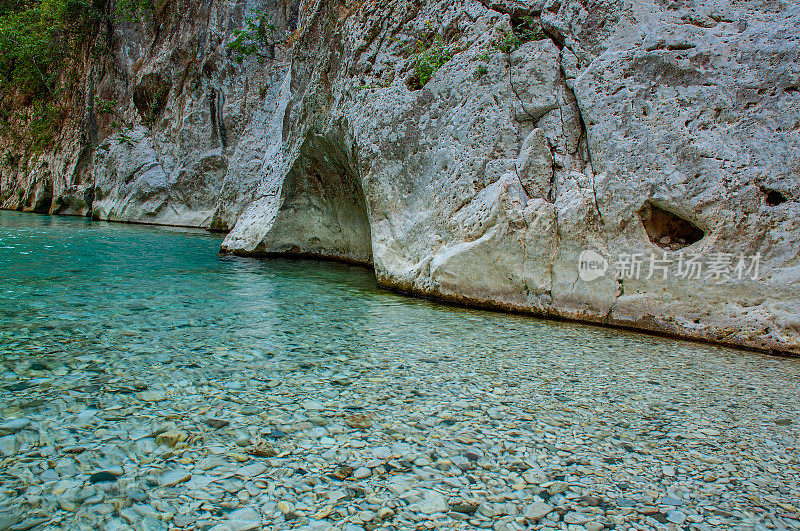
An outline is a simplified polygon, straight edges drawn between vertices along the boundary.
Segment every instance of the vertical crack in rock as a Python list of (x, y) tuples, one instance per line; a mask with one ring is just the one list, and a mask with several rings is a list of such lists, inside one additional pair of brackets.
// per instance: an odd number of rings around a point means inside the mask
[(624, 281), (621, 277), (617, 279), (618, 286), (618, 290), (612, 303), (602, 321), (603, 324), (607, 324), (611, 321), (612, 315), (618, 301), (625, 293), (624, 285)]
[(558, 210), (556, 209), (553, 221), (554, 225), (554, 233), (553, 237), (552, 254), (548, 263), (548, 268), (550, 285), (547, 291), (550, 295), (550, 299), (547, 307), (545, 311), (545, 315), (548, 316), (552, 315), (552, 308), (555, 303), (555, 298), (553, 297), (554, 289), (557, 283), (555, 264), (557, 255), (558, 256), (560, 244), (560, 231), (558, 215)]
[(165, 77), (159, 74), (151, 73), (144, 76), (141, 81), (134, 89), (132, 98), (135, 106), (141, 118), (142, 122), (146, 125), (154, 124), (159, 115), (166, 105), (171, 86)]
[(214, 134), (220, 145), (223, 149), (227, 147), (227, 132), (225, 128), (223, 118), (224, 94), (213, 89), (212, 89), (209, 95), (209, 103), (210, 117)]
[(528, 116), (529, 116), (534, 123), (540, 118), (531, 113), (527, 108), (524, 101), (519, 94), (514, 84), (513, 77), (513, 66), (511, 62), (510, 54), (505, 54), (507, 55), (506, 59), (508, 70), (509, 84), (512, 91), (515, 96), (519, 102), (522, 110)]
[(589, 176), (589, 180), (592, 190), (594, 207), (598, 214), (601, 225), (605, 226), (605, 223), (602, 212), (599, 206), (599, 203), (597, 197), (596, 185), (595, 178), (595, 174), (592, 172)]

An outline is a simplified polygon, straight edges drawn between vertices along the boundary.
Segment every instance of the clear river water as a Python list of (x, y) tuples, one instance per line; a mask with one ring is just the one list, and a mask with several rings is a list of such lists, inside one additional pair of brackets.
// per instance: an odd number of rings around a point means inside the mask
[(219, 255), (220, 237), (203, 231), (94, 222), (84, 219), (0, 212), (0, 529), (348, 529), (524, 529), (598, 531), (602, 529), (800, 529), (800, 361), (624, 331), (443, 305), (378, 289), (373, 272), (365, 268), (311, 260), (257, 259)]
[(92, 222), (86, 219), (0, 212), (0, 352), (23, 349), (31, 353), (102, 354), (111, 351), (142, 357), (167, 354), (182, 359), (230, 354), (247, 357), (284, 356), (314, 357), (355, 352), (366, 354), (401, 349), (409, 356), (472, 352), (524, 352), (529, 356), (549, 356), (569, 350), (598, 360), (619, 355), (657, 357), (663, 352), (712, 355), (732, 350), (571, 323), (560, 323), (521, 316), (466, 309), (410, 298), (378, 288), (373, 273), (365, 268), (328, 262), (277, 259), (261, 260), (217, 254), (222, 238), (205, 232), (184, 229)]

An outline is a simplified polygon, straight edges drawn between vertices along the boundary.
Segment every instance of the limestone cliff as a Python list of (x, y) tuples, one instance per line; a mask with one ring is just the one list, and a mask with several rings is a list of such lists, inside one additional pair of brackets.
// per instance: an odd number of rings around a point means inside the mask
[[(110, 50), (103, 58), (84, 56), (73, 111), (54, 150), (22, 161), (16, 156), (3, 158), (0, 195), (4, 207), (93, 216), (97, 219), (196, 226), (229, 231), (222, 251), (244, 254), (297, 253), (373, 264), (379, 284), (414, 294), (477, 305), (625, 326), (736, 345), (800, 353), (800, 5), (794, 2), (743, 0), (559, 0), (215, 1), (169, 1), (149, 21), (112, 23), (97, 36)], [(233, 43), (249, 16), (268, 13), (278, 39), (238, 60)], [(96, 94), (120, 102), (118, 113), (131, 128), (115, 131), (93, 106)], [(436, 48), (443, 63), (428, 80), (421, 79), (414, 61)]]

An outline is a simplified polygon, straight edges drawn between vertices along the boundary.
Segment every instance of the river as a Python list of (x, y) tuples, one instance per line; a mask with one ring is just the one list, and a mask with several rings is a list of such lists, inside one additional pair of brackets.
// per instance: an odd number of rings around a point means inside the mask
[(0, 524), (77, 528), (102, 523), (106, 528), (177, 527), (287, 528), (464, 527), (583, 529), (655, 527), (667, 523), (713, 529), (739, 526), (800, 527), (797, 446), (800, 361), (605, 328), (461, 308), (406, 297), (378, 288), (372, 271), (361, 267), (309, 260), (258, 259), (219, 255), (220, 236), (200, 231), (96, 222), (83, 219), (0, 212), (0, 358), (3, 362), (0, 431), (1, 481)]

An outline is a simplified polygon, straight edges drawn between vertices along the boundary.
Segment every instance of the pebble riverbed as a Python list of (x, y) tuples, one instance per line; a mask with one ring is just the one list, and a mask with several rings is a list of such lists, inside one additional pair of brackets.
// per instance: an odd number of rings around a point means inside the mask
[(454, 528), (599, 530), (604, 529), (800, 529), (800, 469), (797, 446), (800, 361), (645, 337), (655, 350), (593, 357), (579, 346), (563, 352), (450, 353), (440, 348), (429, 356), (388, 349), (368, 355), (327, 353), (295, 360), (282, 356), (249, 356), (226, 350), (207, 357), (89, 355), (66, 358), (56, 355), (5, 355), (0, 406), (0, 529), (211, 529), (215, 531), (258, 529), (450, 529)]
[(574, 531), (608, 529), (799, 529), (800, 494), (797, 438), (800, 425), (800, 361), (589, 326), (445, 306), (377, 289), (373, 271), (312, 261), (258, 260), (217, 255), (220, 238), (201, 233), (0, 212), (0, 529), (240, 530), (255, 529), (560, 529)]

